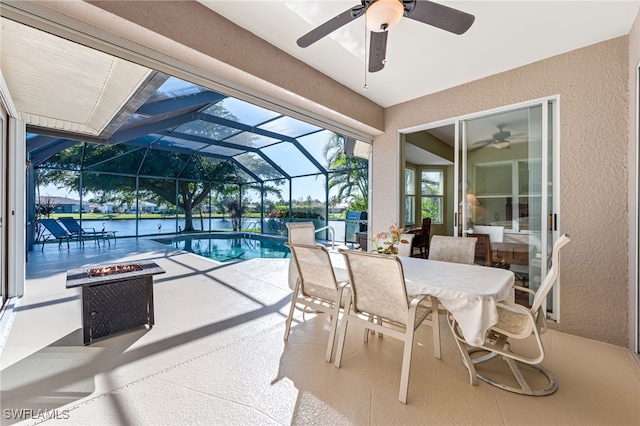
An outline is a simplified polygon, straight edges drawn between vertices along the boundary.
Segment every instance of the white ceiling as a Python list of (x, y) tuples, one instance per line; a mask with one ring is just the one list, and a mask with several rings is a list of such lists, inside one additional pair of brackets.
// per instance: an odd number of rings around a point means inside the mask
[(376, 73), (366, 73), (365, 24), (363, 17), (357, 19), (305, 49), (298, 47), (295, 40), (318, 25), (358, 4), (359, 0), (334, 1), (330, 0), (301, 0), (293, 1), (255, 0), (198, 0), (204, 5), (277, 47), (384, 107), (390, 106), (602, 41), (628, 34), (640, 6), (640, 0), (613, 1), (552, 1), (548, 0), (460, 1), (439, 0), (439, 3), (470, 13), (476, 18), (472, 27), (463, 35), (456, 35), (410, 19), (402, 19), (398, 25), (390, 30), (387, 49), (387, 62), (384, 69)]
[(410, 159), (410, 162), (417, 165), (452, 165), (452, 162), (436, 155), (426, 150), (420, 148), (413, 144), (407, 143), (405, 146), (405, 155), (407, 159)]

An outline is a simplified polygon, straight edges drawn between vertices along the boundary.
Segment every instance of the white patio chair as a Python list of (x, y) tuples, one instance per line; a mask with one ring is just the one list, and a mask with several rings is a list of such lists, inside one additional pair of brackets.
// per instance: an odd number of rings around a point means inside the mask
[(433, 260), (465, 264), (473, 264), (475, 257), (475, 246), (478, 238), (473, 237), (467, 237), (465, 238), (449, 236), (434, 235), (431, 240), (428, 259)]
[[(288, 229), (288, 242), (294, 244), (316, 245), (315, 234), (315, 227), (314, 223), (309, 221), (310, 222), (287, 222), (286, 225)], [(289, 288), (293, 290), (295, 288), (298, 277), (297, 268), (296, 270), (295, 262), (291, 261), (289, 264), (288, 281)]]
[[(434, 235), (431, 239), (428, 255), (428, 259), (447, 262), (465, 264), (474, 264), (475, 258), (475, 247), (478, 239), (475, 237), (469, 237), (463, 238), (450, 236)], [(439, 303), (439, 314), (447, 315), (447, 311), (445, 307)]]
[(309, 221), (307, 222), (287, 222), (286, 225), (288, 229), (288, 242), (294, 244), (316, 245), (315, 232), (315, 226), (313, 222)]
[[(550, 290), (557, 279), (559, 271), (559, 252), (562, 247), (571, 241), (566, 234), (558, 239), (554, 245), (552, 259), (552, 266), (538, 290), (534, 291), (520, 286), (513, 286), (517, 289), (534, 295), (532, 307), (528, 308), (510, 301), (501, 301), (498, 306), (498, 323), (490, 328), (487, 333), (483, 344), (477, 347), (468, 345), (454, 317), (449, 315), (449, 323), (470, 375), (470, 381), (472, 385), (477, 385), (477, 378), (501, 389), (520, 394), (536, 396), (548, 395), (554, 393), (557, 389), (557, 382), (551, 373), (540, 365), (544, 358), (544, 348), (542, 343), (541, 336), (547, 329), (543, 304)], [(474, 365), (488, 360), (498, 355), (507, 362), (520, 387), (515, 387), (506, 385), (477, 372)], [(519, 362), (529, 365), (547, 377), (548, 387), (540, 389), (533, 389), (526, 380), (518, 366)], [(533, 356), (531, 350), (520, 352), (512, 348), (511, 341), (529, 339), (533, 336), (537, 347)], [(478, 351), (489, 351), (488, 355), (483, 356), (472, 359), (470, 354)]]
[[(370, 329), (404, 341), (404, 350), (399, 395), (399, 401), (406, 404), (414, 334), (418, 326), (424, 322), (432, 326), (435, 358), (441, 359), (438, 316), (431, 313), (437, 312), (437, 299), (433, 298), (430, 306), (426, 304), (426, 296), (418, 296), (408, 299), (401, 262), (397, 257), (370, 253), (351, 251), (342, 251), (350, 278), (349, 292), (350, 297), (345, 307), (340, 329), (335, 361), (336, 366), (340, 369), (348, 323), (357, 323), (363, 326), (365, 330)], [(369, 321), (374, 316), (378, 318), (376, 322)], [(365, 332), (365, 342), (369, 334)]]
[(310, 308), (315, 312), (330, 312), (331, 318), (330, 331), (326, 354), (326, 361), (331, 362), (332, 354), (340, 308), (344, 304), (342, 300), (344, 287), (348, 284), (344, 281), (338, 283), (333, 269), (328, 252), (323, 246), (317, 245), (292, 244), (288, 242), (284, 244), (291, 250), (294, 264), (297, 270), (298, 276), (293, 293), (288, 317), (286, 321), (284, 340), (288, 340), (294, 312), (298, 303)]

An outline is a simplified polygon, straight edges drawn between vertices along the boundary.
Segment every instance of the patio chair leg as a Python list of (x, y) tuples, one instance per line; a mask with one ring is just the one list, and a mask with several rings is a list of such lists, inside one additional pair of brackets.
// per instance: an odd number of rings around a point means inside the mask
[(440, 320), (438, 305), (438, 298), (431, 296), (431, 321), (433, 338), (434, 350), (434, 354), (437, 359), (442, 359), (441, 352), (441, 344), (440, 329), (439, 318)]

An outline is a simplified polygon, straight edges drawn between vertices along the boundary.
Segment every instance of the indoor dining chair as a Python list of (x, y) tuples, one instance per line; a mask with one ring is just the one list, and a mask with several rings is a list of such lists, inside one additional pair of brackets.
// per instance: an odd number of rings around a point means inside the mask
[(420, 256), (424, 258), (428, 258), (430, 246), (431, 235), (430, 231), (431, 227), (431, 218), (424, 218), (422, 221), (418, 244), (419, 252)]
[[(533, 295), (533, 301), (531, 309), (507, 300), (498, 303), (498, 322), (487, 331), (483, 344), (479, 346), (472, 346), (467, 343), (457, 322), (453, 316), (449, 315), (449, 324), (470, 376), (471, 385), (477, 385), (477, 378), (501, 389), (520, 394), (535, 396), (540, 396), (552, 394), (557, 390), (557, 382), (551, 373), (540, 365), (544, 358), (545, 353), (541, 336), (546, 330), (546, 316), (545, 301), (549, 292), (556, 281), (559, 273), (559, 250), (571, 240), (565, 233), (554, 243), (552, 258), (552, 265), (537, 291), (518, 286), (513, 288)], [(496, 356), (506, 361), (517, 382), (519, 387), (509, 386), (476, 371), (475, 365), (487, 361)], [(519, 363), (526, 364), (546, 376), (546, 387), (534, 389), (527, 381), (519, 367)], [(526, 340), (533, 340), (534, 344), (526, 345), (526, 349), (521, 349), (512, 345), (516, 341)], [(472, 359), (470, 354), (484, 350), (489, 354)]]
[(344, 288), (348, 283), (344, 281), (338, 282), (328, 252), (322, 245), (293, 244), (288, 242), (284, 244), (291, 250), (294, 264), (298, 274), (286, 323), (284, 341), (288, 339), (295, 309), (298, 304), (311, 308), (313, 312), (328, 312), (331, 316), (331, 322), (326, 354), (326, 361), (331, 362), (340, 308), (344, 305), (343, 296)]
[[(365, 343), (369, 334), (366, 330), (372, 330), (403, 341), (404, 347), (399, 395), (399, 401), (406, 404), (412, 351), (415, 331), (421, 323), (426, 323), (432, 327), (435, 358), (441, 359), (441, 353), (437, 309), (437, 299), (432, 298), (429, 305), (425, 295), (408, 298), (402, 265), (397, 256), (383, 255), (372, 253), (342, 250), (350, 280), (348, 291), (350, 297), (346, 303), (341, 323), (335, 361), (336, 368), (341, 366), (347, 329), (350, 323), (361, 325), (365, 330)], [(378, 320), (373, 322), (369, 319), (375, 316)]]

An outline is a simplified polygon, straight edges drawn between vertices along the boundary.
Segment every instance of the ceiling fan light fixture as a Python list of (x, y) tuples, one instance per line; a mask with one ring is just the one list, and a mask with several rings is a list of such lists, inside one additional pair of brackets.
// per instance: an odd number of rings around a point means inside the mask
[(502, 149), (510, 147), (510, 141), (506, 140), (502, 141), (498, 141), (492, 144), (491, 146), (497, 149)]
[(368, 7), (366, 11), (366, 25), (369, 30), (375, 32), (383, 32), (388, 30), (398, 24), (404, 13), (404, 7), (401, 1), (397, 0), (377, 0)]

